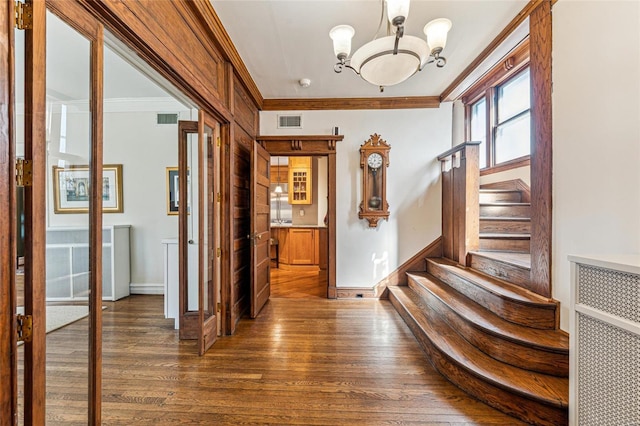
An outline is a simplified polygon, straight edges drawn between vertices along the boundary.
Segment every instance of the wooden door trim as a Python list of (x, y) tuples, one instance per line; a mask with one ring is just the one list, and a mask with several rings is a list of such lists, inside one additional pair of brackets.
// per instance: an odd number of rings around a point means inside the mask
[(545, 0), (533, 10), (530, 17), (530, 51), (532, 140), (531, 145), (531, 228), (531, 286), (533, 291), (546, 297), (552, 297), (552, 220), (552, 121), (552, 24), (551, 3)]
[[(31, 258), (26, 260), (24, 270), (25, 314), (33, 315), (33, 334), (31, 342), (26, 342), (24, 346), (24, 366), (31, 364), (32, 368), (25, 368), (24, 379), (24, 424), (45, 424), (46, 378), (46, 326), (45, 293), (46, 271), (42, 266), (46, 264), (45, 228), (46, 206), (46, 166), (45, 117), (41, 112), (46, 110), (46, 82), (44, 78), (46, 66), (46, 7), (44, 1), (33, 1), (33, 29), (25, 32), (26, 51), (32, 54), (25, 56), (25, 137), (25, 159), (32, 160), (32, 186), (25, 188), (25, 254), (31, 254)], [(33, 86), (27, 86), (32, 80)]]
[[(0, 426), (13, 425), (17, 414), (17, 358), (15, 330), (16, 293), (15, 284), (16, 258), (15, 260), (16, 246), (15, 230), (16, 216), (15, 209), (11, 209), (11, 215), (0, 215), (0, 384)], [(0, 116), (0, 199), (9, 200), (12, 207), (16, 205), (15, 174), (14, 168), (15, 156), (14, 121), (14, 102), (15, 68), (14, 53), (15, 49), (14, 34), (14, 2), (6, 1), (0, 8), (0, 74), (0, 104), (7, 105), (6, 115)]]
[(337, 178), (336, 155), (336, 143), (343, 140), (343, 135), (286, 135), (281, 136), (257, 136), (257, 141), (262, 146), (273, 156), (326, 156), (328, 160), (328, 209), (327, 242), (328, 246), (327, 255), (327, 298), (332, 299), (337, 298), (336, 274), (336, 243), (337, 239), (336, 230), (336, 200)]

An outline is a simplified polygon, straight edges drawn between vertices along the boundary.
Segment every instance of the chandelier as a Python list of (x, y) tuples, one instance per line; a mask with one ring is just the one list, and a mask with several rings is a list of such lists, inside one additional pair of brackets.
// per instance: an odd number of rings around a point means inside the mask
[[(355, 33), (354, 28), (348, 25), (339, 25), (331, 29), (329, 36), (333, 40), (334, 52), (338, 60), (334, 67), (335, 73), (340, 73), (345, 67), (352, 70), (366, 81), (380, 87), (381, 93), (385, 86), (390, 86), (403, 82), (430, 63), (435, 63), (437, 67), (443, 67), (446, 63), (446, 58), (440, 55), (446, 44), (447, 34), (451, 27), (451, 21), (445, 18), (434, 19), (425, 25), (424, 30), (427, 40), (404, 34), (404, 25), (408, 16), (410, 0), (382, 0), (382, 9), (380, 23), (374, 39), (356, 50), (350, 59), (351, 41)], [(384, 19), (385, 2), (388, 20), (386, 37), (376, 38)], [(392, 27), (396, 27), (393, 35)]]

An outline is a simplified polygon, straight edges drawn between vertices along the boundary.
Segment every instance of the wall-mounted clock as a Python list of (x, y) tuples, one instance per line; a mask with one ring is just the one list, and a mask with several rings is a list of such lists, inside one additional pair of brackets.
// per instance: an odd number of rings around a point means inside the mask
[(378, 222), (381, 218), (387, 220), (389, 216), (389, 208), (386, 196), (386, 182), (387, 168), (389, 165), (389, 152), (391, 147), (377, 134), (373, 134), (360, 148), (360, 165), (362, 169), (362, 200), (360, 204), (359, 218), (368, 220), (370, 227), (377, 227)]

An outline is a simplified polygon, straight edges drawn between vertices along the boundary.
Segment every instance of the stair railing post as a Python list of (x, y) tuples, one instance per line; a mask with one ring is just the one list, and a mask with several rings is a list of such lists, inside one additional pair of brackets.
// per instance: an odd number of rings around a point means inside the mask
[(438, 157), (442, 167), (442, 223), (443, 255), (457, 262), (462, 265), (467, 266), (467, 253), (479, 249), (479, 142), (466, 142), (451, 149)]

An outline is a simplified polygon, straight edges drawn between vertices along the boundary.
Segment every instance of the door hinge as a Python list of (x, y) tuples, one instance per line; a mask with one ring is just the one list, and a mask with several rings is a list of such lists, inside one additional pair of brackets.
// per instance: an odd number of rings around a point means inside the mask
[(220, 137), (218, 137), (216, 138), (217, 142), (217, 147), (220, 147), (221, 145), (221, 141)]
[(221, 257), (221, 248), (217, 248), (216, 251), (216, 255), (217, 257)]
[(221, 303), (219, 302), (217, 302), (217, 312), (221, 312)]
[(16, 318), (17, 326), (17, 342), (31, 342), (32, 338), (33, 319), (31, 315), (26, 315), (18, 314)]
[(30, 160), (26, 160), (22, 158), (18, 158), (15, 165), (16, 171), (16, 184), (21, 187), (25, 186), (30, 187), (32, 184), (32, 163)]
[(28, 3), (23, 3), (19, 1), (15, 1), (15, 27), (20, 30), (32, 29), (33, 25), (33, 11), (32, 4)]
[(221, 194), (219, 191), (217, 194), (217, 202), (220, 203), (221, 201)]

